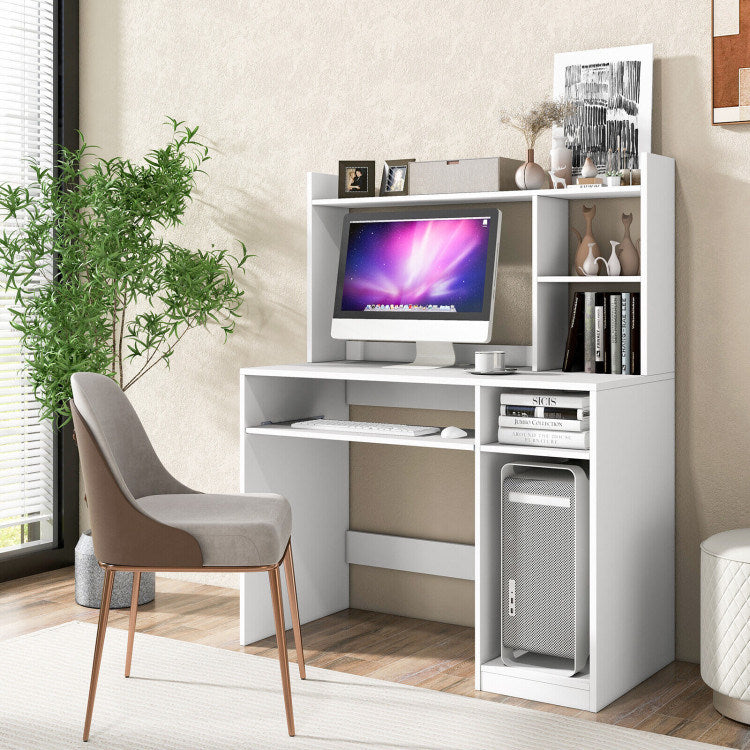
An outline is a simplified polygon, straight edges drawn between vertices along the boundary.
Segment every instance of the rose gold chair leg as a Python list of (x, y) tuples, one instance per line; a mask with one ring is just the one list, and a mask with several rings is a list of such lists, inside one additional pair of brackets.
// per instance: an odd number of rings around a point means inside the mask
[(299, 673), (301, 679), (306, 679), (306, 674), (302, 638), (299, 615), (298, 603), (291, 545), (290, 541), (286, 551), (283, 562), (289, 600)]
[(125, 678), (130, 676), (132, 657), (132, 653), (136, 623), (140, 582), (141, 575), (140, 571), (133, 572), (132, 593), (130, 612), (125, 669)]
[(105, 573), (95, 647), (86, 715), (83, 737), (83, 741), (88, 741), (96, 691), (108, 618), (110, 603), (114, 580), (114, 571), (106, 567)]
[(283, 605), (281, 594), (281, 582), (279, 568), (278, 566), (268, 572), (270, 584), (273, 610), (275, 619), (277, 642), (282, 683), (289, 737), (295, 735), (288, 659), (285, 632)]

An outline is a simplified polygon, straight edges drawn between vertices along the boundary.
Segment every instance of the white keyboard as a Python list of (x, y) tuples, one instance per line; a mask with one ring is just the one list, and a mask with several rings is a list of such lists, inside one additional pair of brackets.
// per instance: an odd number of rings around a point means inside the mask
[(435, 434), (440, 432), (440, 428), (397, 424), (364, 422), (323, 419), (315, 419), (291, 423), (291, 427), (298, 429), (376, 434), (394, 436), (407, 436), (414, 437)]

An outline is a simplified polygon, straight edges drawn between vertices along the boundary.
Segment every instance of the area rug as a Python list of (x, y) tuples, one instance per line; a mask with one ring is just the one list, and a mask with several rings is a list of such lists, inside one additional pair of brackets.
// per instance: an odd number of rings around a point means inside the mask
[(277, 660), (137, 633), (130, 679), (123, 678), (126, 631), (111, 627), (107, 634), (89, 744), (84, 746), (81, 739), (96, 626), (86, 623), (73, 622), (0, 642), (0, 749), (57, 750), (91, 748), (153, 750), (335, 749), (482, 750), (642, 750), (706, 750), (714, 746), (408, 686), (309, 667), (307, 680), (300, 681), (293, 663), (292, 688), (297, 737), (288, 737)]

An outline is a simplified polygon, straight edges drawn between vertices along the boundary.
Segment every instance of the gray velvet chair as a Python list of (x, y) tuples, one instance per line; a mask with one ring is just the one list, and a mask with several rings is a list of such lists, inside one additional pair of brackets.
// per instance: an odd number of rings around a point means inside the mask
[(285, 570), (300, 677), (306, 678), (291, 548), (291, 507), (283, 496), (272, 494), (205, 494), (188, 488), (170, 475), (158, 458), (131, 403), (112, 379), (92, 372), (72, 375), (73, 398), (71, 407), (90, 515), (95, 554), (105, 573), (83, 739), (88, 740), (115, 571), (122, 570), (134, 573), (125, 669), (125, 676), (129, 677), (136, 620), (140, 574), (145, 571), (238, 572), (268, 572), (275, 623), (284, 698), (289, 736), (295, 735), (280, 576), (282, 562)]

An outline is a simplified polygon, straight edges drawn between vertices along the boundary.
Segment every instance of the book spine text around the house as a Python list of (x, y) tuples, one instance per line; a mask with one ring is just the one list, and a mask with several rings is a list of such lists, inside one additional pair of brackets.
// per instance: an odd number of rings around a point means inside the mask
[(527, 445), (549, 447), (579, 449), (585, 450), (589, 448), (589, 431), (577, 432), (570, 432), (547, 430), (532, 430), (532, 429), (500, 427), (498, 431), (498, 442), (502, 444), (519, 445)]

